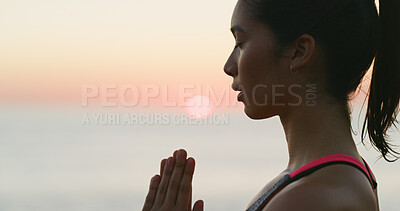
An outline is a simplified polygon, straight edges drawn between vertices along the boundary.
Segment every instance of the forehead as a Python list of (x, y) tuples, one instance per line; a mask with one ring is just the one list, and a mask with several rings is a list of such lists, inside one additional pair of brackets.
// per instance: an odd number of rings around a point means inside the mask
[[(234, 29), (240, 29), (239, 31), (243, 30), (245, 36), (249, 38), (253, 38), (258, 40), (258, 42), (264, 42), (263, 40), (270, 42), (272, 42), (274, 38), (274, 36), (267, 24), (260, 22), (254, 19), (249, 15), (249, 11), (247, 7), (246, 3), (243, 3), (243, 0), (239, 0), (236, 5), (233, 12), (231, 20), (231, 30)], [(235, 33), (234, 36), (236, 37)]]
[(242, 4), (240, 0), (236, 3), (236, 5), (233, 12), (231, 20), (231, 26), (234, 26), (246, 21), (246, 17), (244, 9), (243, 2)]
[(238, 27), (244, 32), (248, 33), (252, 31), (257, 31), (257, 28), (259, 28), (261, 23), (253, 19), (249, 16), (249, 12), (246, 4), (245, 2), (244, 4), (242, 0), (239, 0), (236, 5), (233, 12), (231, 20), (231, 28)]

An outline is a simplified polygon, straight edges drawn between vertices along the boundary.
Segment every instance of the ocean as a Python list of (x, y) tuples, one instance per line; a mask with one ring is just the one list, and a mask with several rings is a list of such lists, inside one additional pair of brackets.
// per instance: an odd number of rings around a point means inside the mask
[[(209, 122), (191, 121), (178, 112), (172, 113), (149, 110), (144, 111), (132, 110), (117, 113), (91, 110), (81, 108), (77, 109), (33, 107), (2, 107), (0, 109), (0, 211), (124, 211), (141, 210), (148, 188), (150, 178), (159, 172), (159, 164), (162, 159), (172, 155), (174, 150), (182, 148), (186, 149), (189, 155), (197, 159), (193, 185), (193, 201), (200, 199), (205, 200), (205, 210), (228, 211), (243, 211), (252, 197), (271, 179), (284, 169), (288, 161), (288, 157), (283, 130), (277, 117), (260, 121), (249, 120), (242, 112), (216, 110)], [(399, 210), (400, 204), (397, 191), (400, 190), (400, 162), (390, 163), (378, 158), (378, 153), (369, 145), (361, 145), (359, 136), (362, 121), (353, 119), (354, 130), (359, 133), (353, 136), (362, 155), (370, 165), (378, 181), (378, 191), (381, 210), (388, 211)], [(397, 130), (391, 138), (400, 144), (400, 134)], [(93, 121), (96, 114), (104, 114), (101, 121)], [(114, 120), (106, 120), (110, 113)], [(89, 124), (84, 121), (85, 117), (89, 118)]]

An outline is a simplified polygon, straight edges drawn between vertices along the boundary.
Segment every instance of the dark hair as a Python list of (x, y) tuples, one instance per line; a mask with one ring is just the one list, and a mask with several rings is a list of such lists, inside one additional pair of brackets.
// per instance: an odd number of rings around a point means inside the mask
[(324, 51), (329, 68), (326, 74), (328, 83), (326, 89), (333, 96), (343, 102), (347, 102), (351, 93), (356, 90), (375, 58), (371, 82), (367, 112), (363, 126), (361, 139), (364, 144), (364, 134), (366, 125), (372, 143), (387, 161), (393, 161), (388, 158), (388, 154), (398, 159), (398, 154), (387, 141), (387, 130), (393, 125), (395, 126), (400, 94), (400, 0), (379, 0), (379, 16), (374, 0), (238, 0), (243, 2), (247, 9), (251, 18), (255, 20), (266, 24), (274, 34), (278, 46), (283, 47), (288, 46), (303, 34), (310, 34)]

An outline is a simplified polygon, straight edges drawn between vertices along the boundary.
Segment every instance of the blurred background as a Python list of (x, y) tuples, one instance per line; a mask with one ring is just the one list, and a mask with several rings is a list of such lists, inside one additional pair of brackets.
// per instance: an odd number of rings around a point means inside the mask
[[(231, 17), (236, 1), (228, 0), (211, 1), (173, 0), (169, 1), (153, 0), (121, 0), (117, 1), (95, 0), (62, 0), (58, 1), (42, 0), (1, 0), (0, 6), (0, 210), (24, 211), (83, 210), (111, 210), (116, 211), (141, 210), (151, 177), (159, 172), (159, 164), (162, 159), (172, 155), (174, 150), (184, 148), (196, 161), (193, 192), (193, 200), (204, 199), (206, 210), (244, 210), (251, 198), (272, 178), (285, 168), (287, 163), (287, 152), (283, 130), (277, 117), (260, 121), (251, 120), (244, 115), (242, 103), (236, 103), (236, 93), (230, 91), (232, 79), (223, 73), (223, 67), (234, 46), (234, 38), (229, 30)], [(381, 210), (397, 210), (400, 205), (395, 192), (400, 189), (400, 162), (390, 163), (378, 158), (378, 154), (368, 143), (364, 146), (359, 141), (365, 109), (362, 104), (369, 84), (368, 73), (360, 90), (352, 102), (354, 138), (362, 155), (370, 165), (378, 179)], [(138, 103), (133, 106), (122, 106), (117, 90), (127, 84), (138, 88), (141, 94)], [(104, 95), (100, 88), (111, 84), (110, 93), (117, 97), (115, 106), (104, 106), (102, 102)], [(99, 93), (83, 106), (85, 86), (99, 88)], [(188, 109), (178, 96), (183, 85), (187, 88), (188, 100), (198, 106)], [(214, 99), (205, 97), (210, 86), (215, 98), (222, 100), (205, 107), (203, 103)], [(399, 144), (400, 133), (393, 130), (390, 138)], [(205, 119), (187, 117), (194, 114), (206, 115)]]

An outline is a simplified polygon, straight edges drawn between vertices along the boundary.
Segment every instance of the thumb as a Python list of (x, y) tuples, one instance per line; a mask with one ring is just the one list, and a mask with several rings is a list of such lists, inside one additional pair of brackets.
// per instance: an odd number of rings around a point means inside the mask
[(204, 202), (201, 200), (197, 200), (199, 201), (196, 201), (193, 207), (193, 211), (204, 211)]

